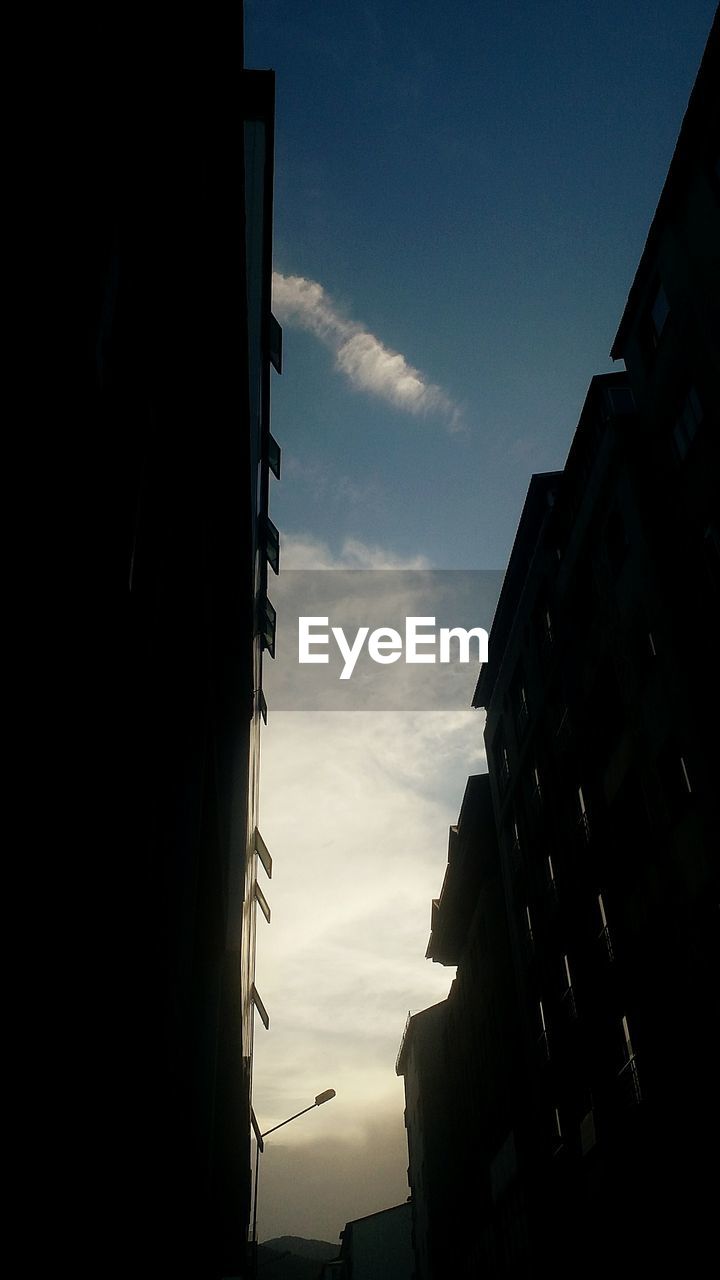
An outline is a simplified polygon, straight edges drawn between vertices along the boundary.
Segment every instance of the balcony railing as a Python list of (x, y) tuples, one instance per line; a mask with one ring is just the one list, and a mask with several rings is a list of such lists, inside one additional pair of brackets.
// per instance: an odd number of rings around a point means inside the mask
[(601, 930), (598, 936), (598, 940), (606, 952), (608, 960), (613, 963), (614, 959), (614, 952), (609, 928), (606, 924)]
[(589, 818), (587, 812), (583, 811), (580, 815), (577, 822), (577, 827), (579, 835), (582, 841), (587, 844), (590, 842), (591, 836), (591, 830)]
[(577, 1019), (577, 1006), (573, 986), (569, 985), (563, 992), (561, 998), (561, 1002), (568, 1016), (573, 1020)]
[(618, 1083), (622, 1100), (626, 1105), (631, 1106), (640, 1104), (642, 1100), (642, 1094), (636, 1057), (633, 1052), (618, 1072)]

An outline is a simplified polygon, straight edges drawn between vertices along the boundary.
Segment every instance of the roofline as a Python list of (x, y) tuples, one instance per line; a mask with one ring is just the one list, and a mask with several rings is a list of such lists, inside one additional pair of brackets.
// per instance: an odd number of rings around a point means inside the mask
[(349, 1227), (368, 1220), (388, 1213), (397, 1211), (398, 1209), (410, 1207), (411, 1203), (410, 1196), (406, 1200), (398, 1204), (352, 1220), (348, 1220), (345, 1224), (344, 1231)]
[[(494, 650), (497, 645), (504, 651), (515, 613), (514, 607), (509, 613), (510, 604), (521, 595), (527, 575), (527, 568), (520, 581), (515, 574), (521, 545), (532, 526), (531, 521), (542, 515), (533, 532), (533, 548), (527, 559), (528, 568), (550, 507), (536, 509), (534, 498), (542, 492), (547, 495), (553, 483), (558, 484), (563, 474), (561, 470), (533, 474), (530, 479), (492, 624), (489, 639), (489, 646)], [(482, 666), (476, 685), (471, 705), (475, 709), (486, 707), (488, 699), (485, 695), (484, 688), (494, 664), (488, 662)]]
[(653, 267), (656, 245), (660, 232), (660, 227), (683, 180), (686, 161), (692, 151), (692, 141), (695, 134), (700, 137), (706, 99), (711, 105), (714, 92), (717, 112), (717, 92), (713, 87), (720, 79), (720, 10), (716, 9), (713, 21), (700, 65), (682, 122), (667, 175), (651, 222), (646, 241), (628, 296), (610, 354), (614, 360), (623, 358), (624, 346), (638, 299), (642, 294)]

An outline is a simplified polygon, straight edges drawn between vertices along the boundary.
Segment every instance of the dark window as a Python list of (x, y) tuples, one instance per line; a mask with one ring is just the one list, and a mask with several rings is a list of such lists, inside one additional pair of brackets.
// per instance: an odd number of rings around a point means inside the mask
[(693, 785), (692, 772), (686, 755), (682, 752), (677, 743), (671, 740), (665, 746), (659, 756), (657, 764), (664, 801), (668, 815), (672, 821), (678, 820), (687, 807), (693, 794)]
[(665, 326), (669, 313), (669, 303), (662, 283), (660, 282), (655, 293), (653, 301), (650, 309), (650, 317), (656, 344), (659, 340)]
[(582, 1117), (580, 1128), (581, 1148), (583, 1156), (587, 1154), (596, 1145), (596, 1136), (594, 1111), (591, 1104), (589, 1108)]
[(600, 924), (599, 939), (607, 955), (609, 961), (614, 961), (614, 955), (611, 937), (607, 919), (603, 896), (600, 892), (597, 896), (597, 900)]
[(527, 729), (529, 718), (529, 710), (527, 692), (521, 668), (514, 678), (512, 698), (515, 720), (515, 724), (518, 740), (522, 740)]
[(621, 1024), (621, 1063), (618, 1073), (618, 1080), (620, 1087), (622, 1100), (628, 1105), (633, 1105), (641, 1102), (642, 1096), (636, 1056), (631, 1038), (627, 1016), (623, 1016)]
[(533, 765), (531, 773), (531, 793), (532, 803), (537, 811), (542, 807), (543, 799), (543, 794), (541, 781), (539, 771), (537, 765)]
[(270, 469), (278, 480), (280, 479), (281, 469), (281, 448), (273, 436), (269, 433), (267, 442), (268, 454), (268, 460)]
[(545, 863), (545, 869), (547, 885), (549, 891), (552, 897), (556, 899), (557, 893), (557, 887), (553, 863), (551, 855), (547, 855)]
[(261, 600), (260, 607), (260, 629), (262, 641), (262, 647), (268, 651), (271, 657), (275, 658), (276, 618), (276, 612), (268, 597), (264, 596)]
[(675, 449), (678, 457), (681, 461), (685, 458), (692, 442), (704, 418), (704, 411), (695, 387), (691, 386), (686, 396), (673, 429), (673, 437)]
[(627, 553), (628, 543), (625, 527), (620, 511), (615, 506), (608, 520), (605, 531), (605, 538), (608, 562), (614, 576), (618, 574)]
[(267, 560), (275, 574), (279, 574), (280, 558), (280, 537), (279, 532), (274, 524), (267, 515), (264, 515), (261, 521), (264, 537)]
[(528, 944), (532, 947), (534, 943), (534, 937), (531, 914), (529, 906), (525, 905), (525, 924)]
[(546, 661), (550, 656), (554, 641), (554, 629), (552, 613), (548, 604), (544, 603), (537, 609), (535, 624), (536, 634), (542, 656)]
[(538, 1003), (539, 1030), (538, 1043), (542, 1061), (548, 1061), (550, 1056), (548, 1033), (543, 1004), (541, 999)]
[(590, 826), (590, 822), (585, 798), (582, 786), (578, 786), (577, 791), (578, 826), (582, 837), (584, 841), (589, 842), (591, 833)]
[(510, 764), (508, 750), (503, 738), (499, 737), (495, 751), (496, 765), (500, 782), (501, 789), (505, 788), (509, 782), (510, 778)]
[(568, 955), (564, 953), (563, 958), (563, 987), (561, 997), (562, 1002), (566, 1011), (567, 1015), (573, 1019), (577, 1017), (577, 1012), (574, 989), (569, 962)]
[(562, 751), (567, 751), (571, 745), (572, 735), (572, 728), (569, 710), (566, 704), (562, 704), (556, 709), (555, 720), (555, 738), (558, 748)]
[(662, 282), (658, 279), (641, 320), (638, 332), (639, 342), (646, 365), (651, 366), (654, 354), (666, 325), (670, 310), (668, 300)]
[(558, 1156), (564, 1149), (564, 1138), (559, 1109), (556, 1106), (553, 1110), (552, 1121), (552, 1147), (553, 1155)]
[(636, 412), (635, 402), (632, 390), (628, 387), (616, 387), (608, 389), (608, 396), (610, 412), (615, 416), (622, 416), (631, 415)]

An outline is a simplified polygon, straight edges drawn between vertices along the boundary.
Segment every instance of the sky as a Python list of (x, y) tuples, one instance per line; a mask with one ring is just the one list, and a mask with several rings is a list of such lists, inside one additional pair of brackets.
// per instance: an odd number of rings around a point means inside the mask
[[(579, 0), (450, 0), (441, 8), (424, 0), (245, 0), (245, 64), (276, 71), (276, 120), (273, 309), (283, 328), (284, 368), (272, 387), (272, 429), (283, 450), (283, 479), (271, 489), (271, 517), (281, 532), (281, 565), (290, 568), (502, 569), (506, 565), (531, 473), (562, 468), (591, 377), (615, 368), (608, 355), (664, 180), (716, 6), (708, 0), (607, 0), (602, 6)], [(269, 1032), (256, 1022), (253, 1108), (263, 1131), (299, 1110), (328, 1086), (338, 1097), (268, 1138), (260, 1170), (258, 1238), (291, 1234), (335, 1240), (346, 1221), (400, 1202), (408, 1196), (402, 1086), (393, 1069), (407, 1015), (446, 997), (454, 972), (425, 960), (432, 898), (439, 895), (447, 857), (448, 826), (456, 821), (468, 774), (485, 770), (482, 713), (462, 709), (443, 712), (274, 712), (268, 671), (269, 723), (262, 740), (261, 829), (274, 858), (273, 881), (262, 885), (272, 909), (272, 924), (258, 920), (257, 986), (272, 1018)], [(289, 639), (278, 616), (278, 646)]]

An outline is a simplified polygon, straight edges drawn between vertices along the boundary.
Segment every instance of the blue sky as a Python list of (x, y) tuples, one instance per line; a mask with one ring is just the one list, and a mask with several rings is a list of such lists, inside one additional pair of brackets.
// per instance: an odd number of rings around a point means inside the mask
[[(283, 480), (271, 490), (271, 516), (280, 529), (286, 568), (504, 568), (532, 473), (562, 467), (591, 377), (613, 367), (608, 355), (664, 180), (716, 6), (708, 0), (500, 3), (328, 0), (246, 0), (246, 66), (276, 70), (275, 302), (284, 332), (284, 373), (273, 381), (273, 431), (283, 448)], [(467, 775), (485, 769), (481, 713), (309, 713), (272, 711), (272, 672), (268, 672), (269, 723), (262, 744), (261, 830), (273, 853), (272, 926), (259, 919), (257, 985), (271, 1016), (271, 1032), (256, 1035), (254, 1107), (264, 1129), (301, 1109), (323, 1088), (336, 1087), (337, 1099), (269, 1138), (263, 1158), (258, 1236), (293, 1234), (335, 1239), (346, 1220), (401, 1202), (407, 1195), (402, 1089), (393, 1069), (406, 1015), (445, 997), (454, 973), (424, 960), (432, 898), (441, 891), (449, 825), (457, 820)], [(278, 645), (290, 642), (278, 617)]]
[(310, 334), (285, 328), (285, 374), (274, 386), (273, 429), (285, 448), (290, 482), (273, 495), (276, 523), (288, 533), (312, 532), (336, 546), (344, 536), (358, 536), (406, 555), (424, 554), (436, 567), (500, 567), (505, 564), (531, 472), (562, 466), (591, 375), (610, 369), (609, 350), (656, 203), (713, 15), (710, 0), (603, 3), (471, 3), (453, 0), (442, 8), (422, 0), (352, 3), (342, 0), (247, 0), (246, 64), (277, 70), (275, 265), (280, 272), (318, 282), (342, 312), (368, 329), (462, 406), (463, 431), (452, 435), (433, 413), (418, 419), (354, 390), (333, 369), (333, 355)]

